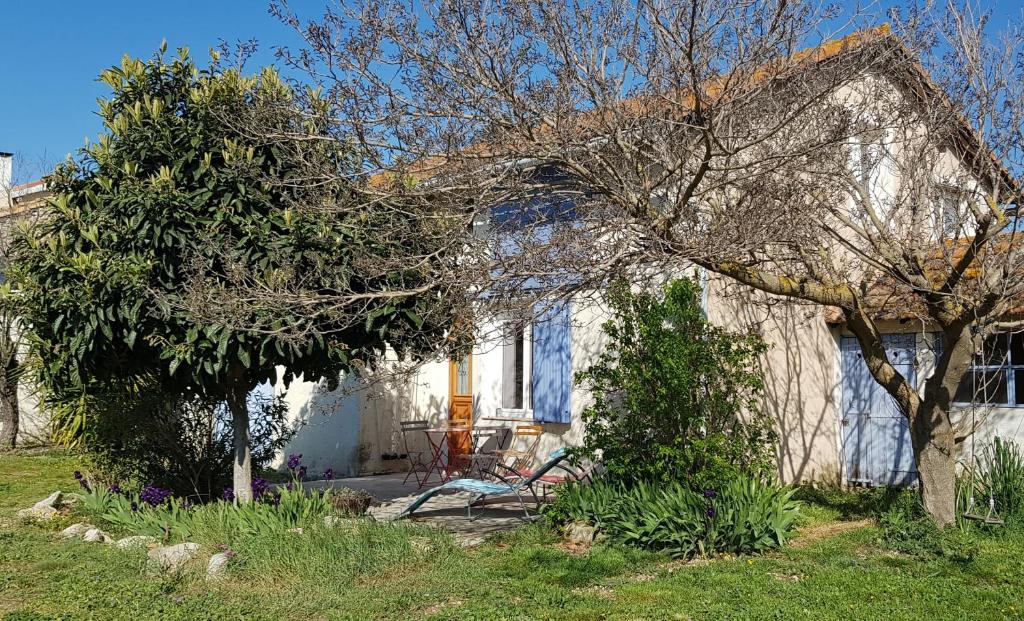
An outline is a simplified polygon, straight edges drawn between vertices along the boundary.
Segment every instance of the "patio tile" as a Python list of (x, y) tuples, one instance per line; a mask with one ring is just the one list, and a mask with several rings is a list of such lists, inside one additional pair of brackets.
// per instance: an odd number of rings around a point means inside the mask
[[(515, 498), (499, 498), (489, 499), (481, 513), (479, 508), (473, 508), (473, 515), (477, 517), (471, 521), (467, 518), (466, 504), (470, 497), (468, 492), (444, 492), (432, 498), (408, 520), (414, 522), (443, 528), (451, 532), (459, 544), (465, 546), (477, 545), (492, 534), (513, 530), (526, 523), (522, 509)], [(424, 491), (440, 483), (432, 483), (419, 490), (411, 478), (408, 484), (401, 484), (405, 474), (386, 474), (324, 481), (315, 481), (304, 484), (307, 489), (348, 488), (364, 491), (375, 499), (375, 505), (369, 509), (368, 516), (379, 521), (395, 519), (399, 513)], [(531, 512), (537, 509), (530, 503), (526, 503)]]

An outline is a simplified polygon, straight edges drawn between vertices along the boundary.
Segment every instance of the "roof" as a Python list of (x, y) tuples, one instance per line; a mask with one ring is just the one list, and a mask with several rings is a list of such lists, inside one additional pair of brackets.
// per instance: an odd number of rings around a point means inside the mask
[[(949, 108), (957, 120), (954, 138), (967, 156), (965, 163), (974, 167), (974, 174), (983, 177), (984, 160), (994, 165), (1006, 187), (1010, 189), (1013, 197), (1009, 202), (1021, 202), (1022, 192), (1019, 183), (992, 152), (963, 115), (958, 113), (950, 100), (935, 83), (920, 62), (892, 32), (889, 24), (882, 24), (795, 53), (788, 58), (758, 67), (745, 76), (732, 75), (711, 80), (702, 86), (704, 95), (713, 97), (722, 93), (726, 88), (735, 91), (737, 82), (746, 86), (744, 93), (767, 80), (777, 78), (818, 65), (826, 61), (876, 45), (875, 49), (895, 52), (902, 56), (901, 62), (886, 63), (886, 67), (909, 69), (904, 77), (913, 94), (921, 99), (921, 105), (941, 105)], [(626, 99), (616, 104), (616, 111), (640, 116), (650, 111), (653, 106), (661, 108), (668, 105), (677, 106), (680, 116), (693, 110), (694, 95), (681, 92), (639, 96)], [(443, 170), (450, 162), (446, 156), (438, 155), (423, 158), (411, 164), (408, 173), (418, 179), (428, 178)], [(485, 142), (479, 142), (462, 149), (460, 153), (484, 165), (487, 161), (507, 156)], [(580, 113), (574, 122), (578, 128), (599, 130), (599, 121), (608, 111), (596, 110)], [(393, 175), (385, 172), (370, 176), (370, 185), (377, 187), (383, 186)], [(554, 127), (545, 123), (537, 131), (553, 131)]]
[[(870, 43), (895, 39), (888, 24), (856, 32), (839, 39), (828, 41), (819, 46), (798, 51), (787, 59), (757, 68), (741, 81), (751, 88), (764, 81), (795, 69), (802, 69), (862, 48)], [(617, 111), (639, 115), (650, 111), (653, 106), (663, 107), (668, 103), (677, 108), (677, 114), (683, 115), (693, 110), (694, 95), (681, 92), (638, 96), (625, 99), (617, 104)], [(443, 170), (448, 160), (444, 155), (424, 157), (410, 164), (409, 174), (420, 179), (429, 177), (437, 171)], [(502, 157), (503, 153), (491, 149), (492, 145), (486, 142), (479, 142), (462, 149), (460, 153), (482, 161)], [(705, 96), (715, 96), (735, 86), (736, 76), (731, 76), (727, 82), (726, 78), (714, 79), (701, 85)], [(594, 129), (605, 111), (582, 111), (575, 120), (577, 127)], [(389, 171), (371, 175), (370, 184), (377, 187), (383, 186), (392, 176)], [(550, 131), (555, 128), (546, 123), (537, 128), (539, 132)]]
[(35, 181), (25, 183), (14, 186), (11, 190), (11, 195), (15, 198), (36, 192), (44, 191), (47, 189), (45, 180), (40, 179)]
[[(877, 321), (911, 321), (928, 320), (929, 316), (921, 295), (910, 286), (888, 275), (880, 275), (868, 284), (860, 299), (870, 316)], [(962, 259), (974, 240), (973, 236), (946, 241), (936, 245), (925, 260), (924, 274), (937, 290), (946, 277), (952, 264)], [(985, 263), (999, 262), (1012, 250), (1019, 252), (1024, 241), (1020, 232), (1002, 234), (992, 239), (978, 251), (978, 255), (964, 271), (962, 286), (969, 287), (982, 273), (980, 267)], [(1003, 319), (1024, 317), (1024, 291), (1008, 295), (1004, 307), (996, 309)], [(832, 324), (844, 324), (845, 318), (842, 309), (832, 306), (826, 306), (823, 314), (825, 321)]]

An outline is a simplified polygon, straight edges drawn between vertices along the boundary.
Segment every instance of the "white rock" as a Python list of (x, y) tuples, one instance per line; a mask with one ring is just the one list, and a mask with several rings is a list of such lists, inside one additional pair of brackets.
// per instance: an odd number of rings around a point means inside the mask
[(596, 528), (583, 522), (575, 522), (568, 524), (565, 528), (565, 534), (568, 541), (575, 544), (588, 544), (593, 542), (597, 533)]
[(46, 498), (36, 503), (30, 508), (19, 510), (16, 516), (21, 519), (26, 519), (47, 520), (52, 518), (58, 513), (57, 508), (60, 504), (63, 496), (62, 492), (58, 490), (54, 492)]
[(94, 543), (112, 543), (114, 539), (98, 528), (91, 528), (84, 534), (83, 539), (85, 542)]
[(304, 530), (301, 526), (297, 528), (293, 528), (287, 529), (287, 532), (297, 534), (304, 534)]
[(225, 552), (213, 555), (209, 560), (207, 567), (207, 572), (206, 576), (207, 580), (218, 580), (222, 578), (226, 575), (227, 567), (233, 555)]
[(147, 535), (137, 535), (133, 536), (129, 536), (117, 541), (115, 545), (120, 549), (127, 549), (139, 547), (148, 547), (149, 545), (157, 543), (157, 539)]
[(35, 507), (19, 510), (16, 515), (20, 519), (49, 520), (57, 515), (58, 511), (53, 507), (44, 507), (40, 508)]
[(159, 547), (153, 549), (148, 552), (148, 557), (152, 564), (162, 569), (169, 571), (175, 571), (195, 556), (200, 548), (199, 544), (188, 542), (171, 546)]
[(76, 523), (61, 531), (60, 536), (63, 539), (81, 538), (89, 531), (95, 528), (93, 525), (86, 523)]
[(63, 494), (59, 490), (54, 492), (46, 498), (36, 503), (33, 507), (33, 509), (56, 508), (60, 506)]

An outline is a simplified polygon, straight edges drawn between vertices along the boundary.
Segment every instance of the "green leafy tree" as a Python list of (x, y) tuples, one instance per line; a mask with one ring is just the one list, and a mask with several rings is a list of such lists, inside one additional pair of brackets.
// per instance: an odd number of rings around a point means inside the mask
[[(41, 360), (40, 380), (66, 440), (76, 439), (87, 422), (81, 405), (113, 384), (135, 385), (155, 381), (169, 393), (225, 400), (232, 415), (234, 492), (241, 503), (251, 500), (251, 461), (247, 396), (257, 384), (274, 379), (277, 366), (287, 368), (286, 383), (299, 373), (336, 382), (341, 373), (373, 364), (388, 347), (410, 356), (429, 350), (444, 338), (449, 321), (440, 299), (420, 287), (448, 257), (429, 246), (432, 235), (410, 236), (391, 244), (383, 230), (423, 228), (413, 213), (360, 199), (359, 163), (344, 142), (333, 137), (316, 93), (295, 93), (271, 68), (249, 77), (234, 69), (198, 69), (185, 50), (169, 61), (163, 49), (149, 62), (128, 58), (99, 76), (114, 92), (98, 104), (106, 132), (49, 177), (55, 195), (43, 223), (22, 233), (16, 245), (14, 277), (21, 291), (20, 312), (31, 329), (31, 344)], [(443, 224), (434, 222), (432, 232), (444, 236)], [(413, 256), (415, 268), (400, 269)], [(311, 301), (325, 300), (311, 313)]]
[(608, 300), (614, 317), (601, 327), (609, 343), (594, 365), (576, 375), (576, 383), (590, 388), (594, 403), (584, 411), (585, 437), (583, 449), (592, 456), (598, 453), (610, 477), (625, 481), (684, 481), (697, 488), (718, 487), (738, 472), (764, 476), (773, 471), (771, 423), (757, 406), (762, 381), (755, 369), (756, 359), (766, 348), (758, 336), (737, 334), (709, 324), (701, 307), (701, 288), (690, 279), (679, 279), (665, 286), (661, 296), (633, 291), (623, 282), (611, 287)]

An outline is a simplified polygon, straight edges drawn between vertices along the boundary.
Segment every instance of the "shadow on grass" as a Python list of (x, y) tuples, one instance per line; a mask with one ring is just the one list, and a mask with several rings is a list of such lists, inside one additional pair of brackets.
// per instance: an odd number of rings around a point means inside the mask
[(904, 495), (914, 491), (893, 487), (843, 489), (835, 487), (804, 485), (797, 488), (793, 499), (834, 512), (840, 520), (849, 520), (878, 517), (889, 510)]

